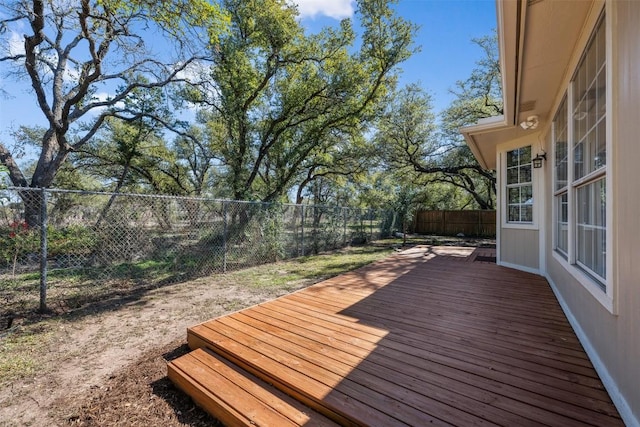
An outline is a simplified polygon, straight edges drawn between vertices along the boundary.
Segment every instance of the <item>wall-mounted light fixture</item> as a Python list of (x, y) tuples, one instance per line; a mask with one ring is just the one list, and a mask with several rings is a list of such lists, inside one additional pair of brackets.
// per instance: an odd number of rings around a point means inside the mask
[(528, 117), (525, 121), (521, 122), (520, 125), (524, 130), (532, 130), (537, 128), (539, 123), (539, 118), (537, 115), (533, 115)]
[(541, 168), (543, 163), (543, 160), (546, 160), (546, 153), (543, 152), (542, 154), (537, 154), (535, 158), (532, 159), (533, 167), (536, 168)]

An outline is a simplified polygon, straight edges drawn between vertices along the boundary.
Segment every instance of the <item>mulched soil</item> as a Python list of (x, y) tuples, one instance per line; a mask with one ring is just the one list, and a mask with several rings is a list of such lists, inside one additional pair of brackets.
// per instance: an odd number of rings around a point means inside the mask
[(143, 355), (138, 361), (113, 375), (101, 386), (92, 388), (86, 399), (80, 402), (62, 400), (56, 405), (60, 411), (58, 415), (63, 425), (76, 426), (136, 426), (153, 427), (157, 426), (174, 427), (184, 426), (201, 427), (222, 426), (222, 424), (195, 405), (191, 399), (175, 387), (166, 376), (166, 363), (189, 352), (188, 346), (181, 341), (176, 341), (164, 347), (152, 350)]

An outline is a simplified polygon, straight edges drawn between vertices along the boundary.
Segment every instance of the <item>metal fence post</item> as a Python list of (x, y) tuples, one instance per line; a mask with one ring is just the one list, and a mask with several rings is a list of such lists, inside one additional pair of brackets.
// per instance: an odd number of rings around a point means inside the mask
[(40, 312), (45, 312), (47, 308), (46, 300), (47, 296), (47, 227), (48, 223), (47, 210), (47, 193), (45, 188), (41, 188), (40, 194), (41, 198), (40, 215), (41, 219), (40, 240)]
[(304, 256), (305, 255), (304, 238), (304, 224), (305, 218), (304, 205), (301, 205), (301, 245), (300, 256)]
[(371, 208), (369, 208), (369, 212), (370, 230), (370, 241), (373, 241), (373, 212)]
[(343, 210), (343, 247), (346, 247), (347, 245), (347, 208), (342, 208)]
[(227, 207), (227, 202), (223, 200), (222, 204), (223, 208), (223, 273), (226, 273), (227, 267), (227, 234), (228, 230)]

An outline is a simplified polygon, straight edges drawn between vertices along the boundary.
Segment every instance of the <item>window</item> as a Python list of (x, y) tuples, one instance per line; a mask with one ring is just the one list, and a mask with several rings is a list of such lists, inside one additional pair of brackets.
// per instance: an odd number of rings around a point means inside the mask
[(533, 223), (533, 197), (532, 174), (531, 145), (507, 152), (506, 162), (507, 160), (507, 202), (508, 222), (515, 223)]
[(606, 279), (605, 266), (606, 262), (606, 233), (605, 212), (606, 208), (605, 179), (601, 178), (587, 185), (579, 186), (576, 191), (577, 195), (576, 248), (576, 262), (590, 273), (594, 274), (599, 278)]
[(605, 20), (601, 17), (570, 83), (569, 95), (561, 102), (553, 122), (555, 231), (554, 242), (556, 251), (566, 259), (594, 279), (602, 289), (606, 291), (606, 165), (607, 161), (606, 106), (607, 78), (606, 73)]
[(553, 122), (555, 157), (554, 156), (555, 192), (554, 196), (556, 209), (555, 249), (566, 258), (568, 257), (568, 220), (569, 216), (568, 211), (568, 167), (569, 163), (568, 140), (567, 98), (561, 102)]

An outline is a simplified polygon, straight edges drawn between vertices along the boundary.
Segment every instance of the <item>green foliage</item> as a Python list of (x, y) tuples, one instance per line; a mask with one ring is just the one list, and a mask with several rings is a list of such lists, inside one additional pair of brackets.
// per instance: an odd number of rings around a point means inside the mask
[[(305, 184), (315, 173), (334, 168), (337, 157), (331, 150), (337, 140), (353, 140), (365, 131), (367, 124), (379, 113), (382, 96), (395, 82), (394, 69), (410, 55), (414, 26), (394, 16), (386, 1), (363, 1), (359, 2), (361, 22), (364, 29), (360, 52), (355, 50), (355, 35), (350, 20), (343, 21), (338, 29), (326, 29), (314, 35), (306, 35), (296, 18), (297, 11), (290, 3), (278, 0), (260, 0), (250, 1), (228, 0), (221, 4), (231, 18), (229, 31), (222, 35), (212, 54), (213, 62), (210, 75), (214, 85), (200, 92), (189, 91), (191, 100), (213, 111), (208, 119), (224, 124), (217, 131), (216, 147), (223, 171), (221, 175), (234, 199), (280, 200), (296, 184)], [(340, 173), (348, 166), (344, 165), (338, 168)]]
[[(111, 186), (110, 191), (150, 192), (168, 194), (183, 194), (188, 193), (184, 170), (177, 161), (176, 152), (165, 143), (164, 124), (173, 122), (173, 116), (167, 105), (167, 100), (163, 91), (159, 88), (133, 90), (123, 101), (124, 109), (115, 116), (107, 119), (101, 133), (73, 157), (74, 163), (102, 181), (104, 186)], [(138, 78), (142, 81), (147, 81), (142, 77)]]
[(457, 97), (443, 113), (443, 129), (449, 139), (460, 139), (458, 128), (476, 123), (479, 119), (503, 114), (503, 108), (500, 65), (499, 61), (497, 32), (492, 33), (494, 34), (471, 40), (484, 51), (484, 56), (476, 62), (476, 66), (466, 80), (456, 82), (456, 88), (451, 91)]
[(37, 229), (30, 228), (26, 222), (22, 221), (13, 221), (5, 227), (0, 228), (0, 256), (6, 266), (12, 266), (13, 275), (15, 276), (16, 268), (18, 261), (26, 257), (30, 254), (38, 253), (40, 245), (40, 235)]
[(115, 15), (122, 14), (127, 15), (142, 14), (159, 25), (161, 29), (178, 39), (194, 34), (194, 29), (202, 29), (207, 36), (210, 44), (214, 45), (218, 40), (220, 33), (224, 31), (229, 22), (229, 18), (220, 7), (218, 3), (205, 0), (96, 0), (97, 4)]
[(417, 164), (426, 167), (436, 166), (440, 161), (442, 154), (442, 141), (437, 138), (437, 129), (433, 112), (431, 96), (417, 85), (408, 85), (390, 96), (387, 103), (387, 110), (378, 123), (378, 131), (375, 137), (377, 150), (387, 167), (395, 173), (400, 174), (414, 171)]
[(266, 262), (275, 262), (285, 258), (285, 238), (284, 215), (278, 205), (274, 205), (262, 211), (256, 220), (259, 224), (260, 230), (259, 254), (258, 256)]
[[(1, 164), (0, 165), (0, 190), (6, 188), (6, 183), (5, 179), (8, 174), (9, 171), (7, 167)], [(0, 198), (2, 197), (1, 195)]]
[[(25, 222), (15, 221), (6, 226), (0, 228), (0, 258), (5, 266), (11, 267), (14, 274), (18, 263), (30, 261), (37, 262), (41, 247), (41, 237), (39, 229), (30, 227)], [(91, 229), (83, 226), (72, 226), (60, 228), (49, 225), (47, 229), (47, 253), (49, 258), (55, 258), (61, 256), (68, 257), (83, 257), (90, 253), (96, 244), (96, 235)]]
[(170, 148), (175, 152), (174, 170), (179, 173), (172, 175), (180, 178), (180, 187), (185, 195), (202, 196), (206, 195), (219, 198), (229, 198), (229, 194), (224, 187), (218, 184), (222, 179), (218, 170), (220, 153), (219, 149), (224, 139), (224, 128), (221, 122), (213, 117), (210, 121), (200, 116), (200, 124), (191, 126), (188, 132), (190, 136), (181, 136), (176, 139)]
[(375, 139), (381, 162), (386, 165), (387, 170), (415, 194), (414, 203), (434, 208), (463, 209), (468, 208), (493, 209), (495, 205), (495, 177), (492, 171), (483, 170), (463, 140), (459, 130), (463, 126), (476, 123), (478, 119), (502, 113), (499, 66), (494, 36), (473, 40), (484, 50), (486, 57), (479, 61), (468, 79), (458, 83), (457, 99), (442, 113), (440, 125), (436, 126), (435, 117), (431, 110), (431, 97), (416, 85), (410, 85), (389, 96), (388, 107), (378, 124)]
[[(302, 167), (301, 179), (297, 186), (296, 203), (301, 204), (305, 198), (312, 204), (319, 205), (335, 205), (357, 207), (361, 205), (356, 202), (361, 187), (367, 183), (371, 174), (375, 173), (377, 162), (377, 157), (374, 145), (361, 135), (347, 135), (343, 137), (334, 136), (330, 137), (331, 143), (313, 153), (303, 162)], [(366, 207), (372, 206), (366, 203)]]
[(47, 229), (47, 252), (50, 257), (65, 256), (85, 256), (90, 253), (96, 244), (96, 236), (94, 231), (90, 228), (83, 226), (74, 225), (62, 228), (49, 226)]
[[(158, 106), (156, 92), (185, 79), (181, 76), (191, 66), (204, 58), (206, 52), (217, 43), (219, 34), (225, 31), (229, 20), (218, 3), (205, 0), (91, 0), (79, 2), (30, 1), (12, 1), (0, 3), (0, 28), (24, 40), (24, 51), (0, 57), (0, 61), (10, 63), (14, 70), (10, 76), (26, 81), (33, 89), (34, 103), (41, 111), (46, 122), (38, 141), (37, 163), (29, 180), (15, 160), (21, 149), (13, 153), (0, 142), (0, 156), (8, 168), (13, 186), (50, 187), (70, 155), (80, 152), (90, 143), (111, 117), (131, 122), (152, 118), (165, 127), (174, 129), (173, 123), (131, 101), (149, 96)], [(145, 31), (164, 35), (163, 53), (153, 52)], [(25, 203), (27, 223), (35, 226), (37, 214)], [(107, 97), (98, 96), (106, 87), (118, 87)], [(131, 151), (129, 147), (121, 147), (121, 152)]]

